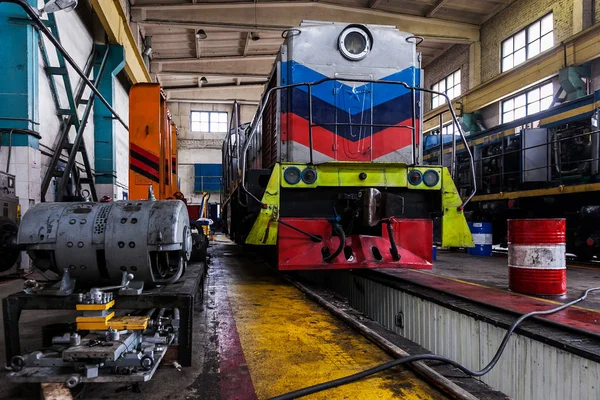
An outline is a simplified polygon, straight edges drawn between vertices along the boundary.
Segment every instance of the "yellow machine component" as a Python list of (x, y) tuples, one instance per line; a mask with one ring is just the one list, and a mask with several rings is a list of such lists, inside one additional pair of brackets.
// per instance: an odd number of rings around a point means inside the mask
[(310, 166), (303, 164), (285, 164), (281, 166), (281, 186), (285, 188), (315, 188), (320, 186), (335, 187), (349, 186), (352, 187), (407, 187), (411, 189), (426, 190), (441, 190), (441, 178), (437, 185), (429, 187), (422, 183), (418, 185), (410, 185), (408, 182), (408, 174), (410, 171), (417, 170), (423, 173), (429, 170), (434, 170), (441, 175), (441, 167), (435, 167), (424, 166), (416, 167), (409, 167), (405, 164), (391, 163), (375, 163), (334, 162), (309, 167), (317, 172), (315, 183), (308, 184), (301, 180), (295, 184), (291, 184), (286, 181), (284, 177), (285, 170), (288, 168), (296, 168), (302, 172)]
[(109, 303), (103, 304), (77, 304), (76, 306), (76, 310), (81, 311), (99, 311), (108, 310), (108, 309), (113, 307), (115, 303), (115, 300), (111, 300)]
[(442, 179), (442, 206), (443, 210), (442, 225), (442, 236), (441, 245), (444, 247), (474, 247), (474, 242), (462, 209), (460, 209), (462, 201), (457, 189), (447, 168), (443, 168)]
[(77, 329), (82, 330), (96, 330), (100, 331), (107, 330), (110, 328), (117, 330), (143, 330), (147, 328), (149, 317), (143, 316), (117, 316), (105, 322), (77, 322)]
[(279, 164), (275, 164), (264, 195), (261, 200), (267, 206), (261, 210), (246, 240), (246, 244), (263, 245), (274, 245), (277, 243), (278, 217), (280, 189), (280, 178), (281, 174), (280, 170), (283, 170)]
[(79, 324), (80, 323), (99, 323), (106, 324), (110, 319), (114, 317), (115, 313), (114, 311), (104, 316), (97, 316), (93, 317), (89, 316), (81, 316), (76, 318), (76, 322)]

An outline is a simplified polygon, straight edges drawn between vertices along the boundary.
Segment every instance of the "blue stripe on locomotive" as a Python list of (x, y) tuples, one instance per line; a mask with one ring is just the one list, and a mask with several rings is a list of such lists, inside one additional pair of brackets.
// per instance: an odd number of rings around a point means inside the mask
[[(398, 84), (367, 83), (363, 84), (357, 83), (355, 87), (334, 80), (325, 82), (311, 87), (313, 115), (313, 123), (321, 126), (351, 141), (356, 141), (408, 120), (412, 117), (412, 95), (410, 89)], [(281, 85), (316, 82), (328, 77), (292, 60), (281, 64)], [(299, 86), (289, 90), (285, 100), (282, 105), (282, 111), (292, 113), (308, 120), (309, 113), (308, 86)], [(383, 81), (403, 82), (410, 86), (418, 86), (420, 79), (419, 69), (410, 67), (402, 71), (393, 74), (381, 79)], [(373, 125), (361, 130), (361, 135), (356, 135), (356, 124)], [(335, 126), (334, 123), (345, 124), (355, 124), (354, 130), (349, 126)], [(418, 108), (415, 115), (419, 115)]]

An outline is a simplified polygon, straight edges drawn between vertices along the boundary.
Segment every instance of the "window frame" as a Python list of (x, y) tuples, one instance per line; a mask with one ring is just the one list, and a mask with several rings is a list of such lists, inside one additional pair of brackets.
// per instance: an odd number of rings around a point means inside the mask
[[(196, 110), (190, 110), (190, 132), (207, 133), (215, 134), (218, 133), (227, 133), (229, 125), (229, 113), (226, 111), (218, 111)], [(218, 125), (218, 127), (224, 125), (224, 130), (212, 130), (213, 123)], [(202, 114), (208, 114), (208, 121), (202, 121)], [(225, 121), (219, 121), (218, 115), (225, 115)], [(209, 128), (206, 130), (202, 130), (201, 126), (206, 123)], [(194, 123), (198, 123), (198, 130), (193, 130)], [(195, 114), (198, 114), (198, 120), (193, 119)], [(213, 121), (213, 117), (217, 117), (217, 121)]]
[[(551, 49), (555, 45), (554, 36), (554, 27), (555, 29), (553, 10), (544, 15), (517, 31), (500, 42), (500, 72), (503, 73), (511, 70), (519, 66)], [(545, 33), (542, 33), (542, 21), (548, 17), (551, 16), (552, 26), (551, 30)], [(542, 51), (542, 39), (549, 35), (551, 35), (552, 39), (552, 45)], [(515, 38), (523, 33), (524, 35), (524, 45), (518, 49), (515, 49)], [(515, 54), (521, 50), (525, 50), (525, 57), (523, 61), (515, 65)], [(537, 24), (539, 24), (538, 36), (534, 40), (530, 40), (530, 30)], [(538, 40), (538, 51), (535, 55), (530, 55), (530, 46)], [(512, 40), (512, 50), (509, 54), (505, 54), (505, 44), (510, 40)], [(504, 62), (507, 57), (512, 57), (512, 66), (504, 70)]]
[[(431, 85), (430, 90), (438, 92), (448, 95), (448, 90), (452, 89), (454, 95), (449, 96), (450, 100), (454, 99), (458, 97), (462, 94), (462, 69), (458, 67), (458, 69), (450, 73), (443, 78)], [(436, 94), (432, 93), (431, 96), (431, 104), (432, 110), (445, 104), (444, 98)], [(448, 84), (449, 78), (452, 78), (453, 85), (449, 89)], [(439, 86), (442, 82), (444, 85), (444, 90), (439, 90)], [(457, 95), (454, 94), (455, 90), (458, 86), (459, 90)], [(458, 83), (456, 81), (456, 76), (460, 77)]]
[[(505, 99), (500, 102), (500, 125), (510, 123), (518, 120), (550, 109), (551, 101), (554, 97), (554, 85), (552, 80), (550, 80), (531, 87), (510, 97)], [(550, 94), (542, 97), (542, 88), (548, 86), (552, 87), (551, 88)], [(514, 112), (518, 109), (524, 109), (524, 115), (517, 118)], [(550, 103), (547, 108), (542, 109), (542, 102), (550, 98)], [(517, 106), (515, 105), (516, 100), (524, 96), (524, 103)], [(530, 106), (535, 103), (540, 107), (535, 111), (530, 111)], [(530, 96), (537, 90), (538, 97), (530, 101)], [(513, 118), (509, 121), (505, 120), (505, 115), (511, 113)], [(512, 108), (508, 110), (504, 106), (510, 102), (513, 102)]]

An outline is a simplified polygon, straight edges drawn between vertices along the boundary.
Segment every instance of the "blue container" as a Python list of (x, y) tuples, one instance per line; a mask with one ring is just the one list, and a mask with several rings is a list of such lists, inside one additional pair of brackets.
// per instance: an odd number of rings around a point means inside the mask
[(437, 249), (436, 245), (433, 245), (432, 248), (432, 260), (435, 261), (437, 256)]
[(473, 237), (475, 248), (468, 248), (468, 255), (485, 256), (492, 256), (492, 224), (487, 222), (469, 222), (468, 224)]

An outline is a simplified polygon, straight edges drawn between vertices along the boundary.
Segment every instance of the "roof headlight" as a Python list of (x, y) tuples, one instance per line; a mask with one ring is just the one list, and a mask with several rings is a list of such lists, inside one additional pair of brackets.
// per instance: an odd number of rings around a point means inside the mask
[(372, 48), (372, 37), (369, 31), (365, 27), (358, 25), (349, 25), (340, 35), (338, 41), (339, 50), (345, 58), (351, 61), (359, 61), (366, 57)]

